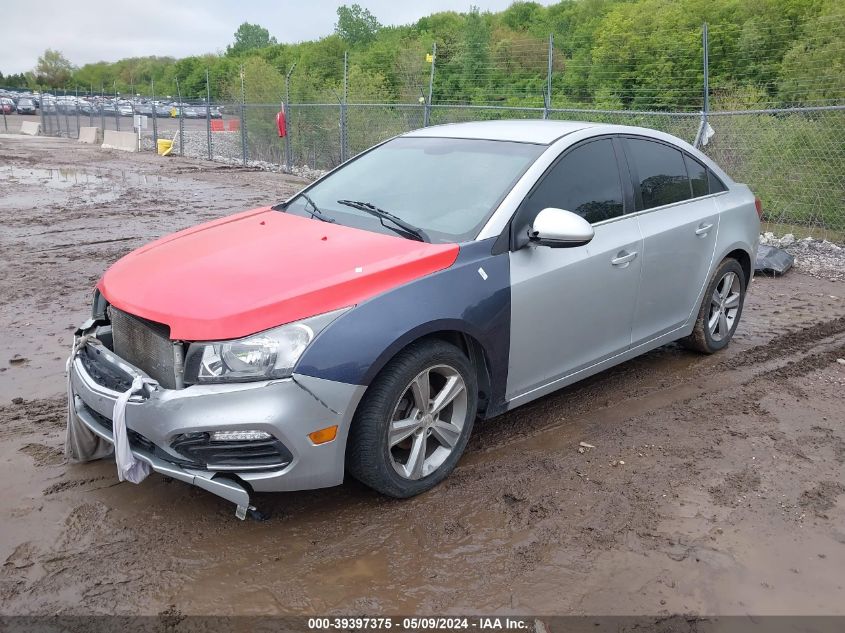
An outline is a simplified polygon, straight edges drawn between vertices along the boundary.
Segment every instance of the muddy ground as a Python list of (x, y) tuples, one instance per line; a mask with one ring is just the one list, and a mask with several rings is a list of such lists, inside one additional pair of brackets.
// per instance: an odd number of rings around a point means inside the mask
[[(754, 280), (736, 339), (726, 352), (706, 358), (670, 345), (477, 427), (467, 453), (450, 479), (432, 492), (404, 502), (385, 499), (352, 481), (330, 490), (260, 496), (257, 502), (272, 515), (268, 522), (237, 521), (231, 505), (201, 490), (154, 475), (140, 485), (118, 483), (113, 462), (64, 465), (64, 361), (74, 326), (87, 317), (91, 289), (100, 273), (117, 258), (154, 237), (224, 214), (281, 199), (304, 183), (291, 178), (195, 161), (113, 153), (63, 140), (0, 136), (0, 501), (0, 613), (369, 614), (507, 613), (578, 614), (845, 614), (845, 363), (845, 285), (795, 274)], [(579, 441), (596, 447), (578, 452)]]

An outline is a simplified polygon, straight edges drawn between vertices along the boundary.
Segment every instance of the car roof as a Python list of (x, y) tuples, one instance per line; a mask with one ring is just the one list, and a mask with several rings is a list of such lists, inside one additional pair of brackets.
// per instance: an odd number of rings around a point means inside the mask
[(573, 132), (600, 125), (595, 123), (574, 121), (524, 120), (495, 120), (449, 124), (426, 127), (410, 132), (403, 136), (420, 137), (458, 138), (512, 141), (549, 145), (558, 139)]

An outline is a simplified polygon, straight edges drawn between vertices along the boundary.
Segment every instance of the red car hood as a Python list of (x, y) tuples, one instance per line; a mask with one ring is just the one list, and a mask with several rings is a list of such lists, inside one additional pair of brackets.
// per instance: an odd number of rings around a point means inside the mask
[(314, 315), (357, 304), (373, 296), (423, 276), (450, 267), (458, 256), (458, 246), (429, 244), (276, 212), (266, 206), (208, 223), (159, 239), (125, 256), (110, 267), (97, 285), (108, 302), (125, 312), (168, 325), (173, 339), (210, 340), (237, 338)]

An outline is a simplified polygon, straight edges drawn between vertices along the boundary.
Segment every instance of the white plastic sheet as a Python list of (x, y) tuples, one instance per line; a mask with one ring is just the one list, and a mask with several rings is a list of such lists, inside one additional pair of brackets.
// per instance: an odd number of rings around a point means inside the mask
[(67, 396), (68, 400), (65, 451), (66, 459), (71, 463), (77, 463), (97, 460), (111, 455), (113, 451), (113, 445), (89, 429), (77, 416), (75, 406), (70, 374), (71, 366), (79, 350), (86, 344), (90, 337), (84, 336), (74, 340), (71, 353), (66, 364), (67, 375)]
[(133, 455), (129, 444), (125, 419), (125, 411), (129, 399), (143, 388), (145, 381), (142, 377), (138, 376), (133, 379), (131, 387), (120, 395), (115, 402), (113, 413), (113, 434), (118, 477), (120, 481), (129, 481), (137, 484), (144, 480), (152, 470), (148, 463), (138, 460)]

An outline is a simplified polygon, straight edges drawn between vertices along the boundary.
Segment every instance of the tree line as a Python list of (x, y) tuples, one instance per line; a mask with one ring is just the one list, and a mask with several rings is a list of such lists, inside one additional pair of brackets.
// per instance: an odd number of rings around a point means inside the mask
[[(349, 101), (398, 102), (412, 103), (427, 97), (431, 63), (436, 65), (433, 90), (435, 103), (521, 105), (543, 105), (546, 90), (549, 35), (553, 38), (552, 99), (553, 106), (667, 110), (701, 108), (703, 75), (701, 29), (705, 21), (709, 28), (710, 78), (711, 96), (726, 107), (845, 103), (845, 4), (839, 0), (566, 0), (547, 6), (519, 0), (502, 12), (437, 12), (406, 26), (384, 26), (368, 10), (356, 5), (339, 7), (333, 34), (316, 40), (292, 44), (280, 43), (261, 25), (244, 23), (236, 30), (232, 44), (219, 53), (180, 58), (149, 56), (75, 66), (58, 51), (47, 50), (30, 73), (0, 77), (0, 84), (124, 94), (165, 95), (199, 98), (206, 95), (206, 71), (214, 100), (240, 100), (242, 79), (247, 101), (273, 103), (285, 98), (285, 75), (296, 65), (289, 79), (294, 102), (337, 102), (343, 91), (344, 53), (348, 53)], [(436, 58), (429, 57), (436, 41)]]

